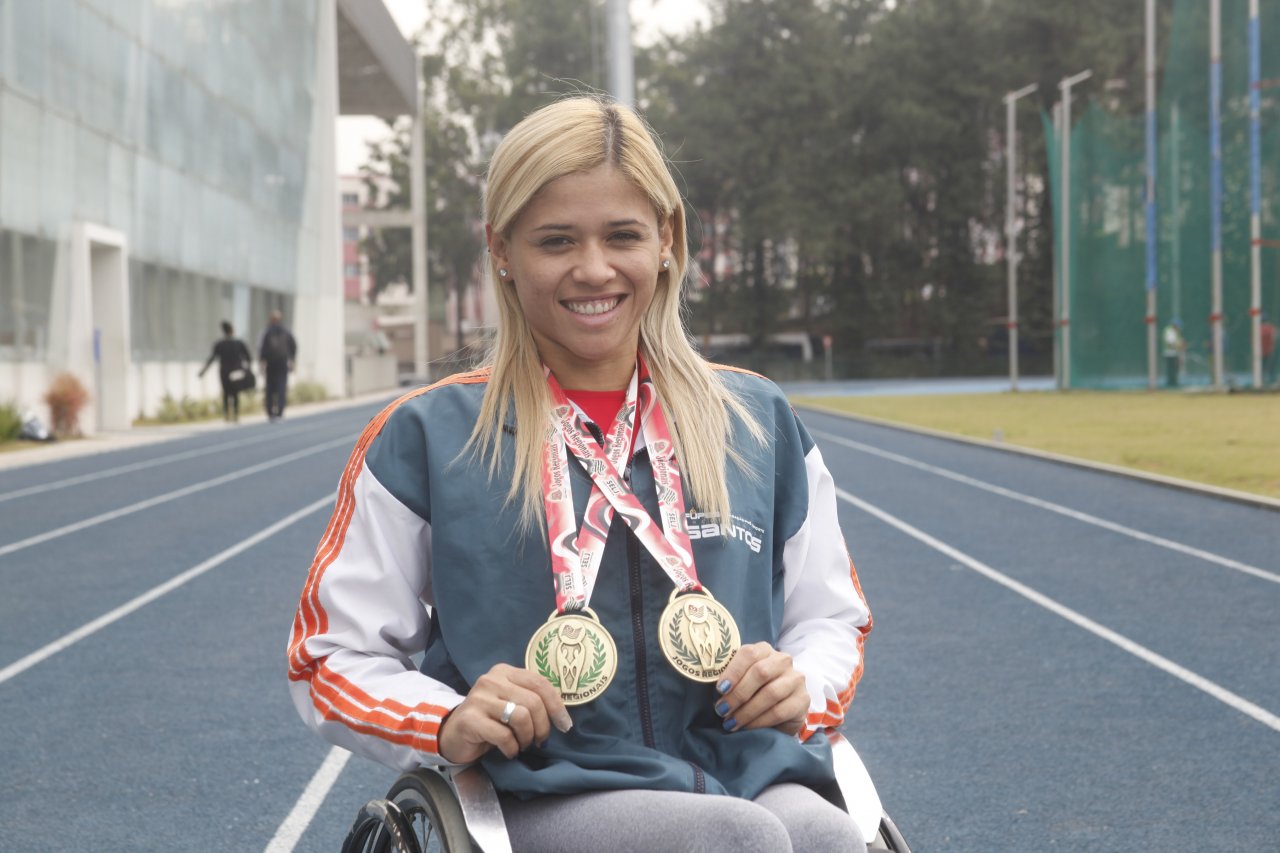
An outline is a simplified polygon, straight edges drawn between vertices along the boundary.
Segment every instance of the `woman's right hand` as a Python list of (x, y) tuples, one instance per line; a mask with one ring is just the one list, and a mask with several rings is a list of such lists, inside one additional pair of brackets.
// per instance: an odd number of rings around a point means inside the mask
[[(526, 748), (546, 742), (553, 724), (560, 732), (567, 732), (573, 724), (559, 693), (545, 677), (529, 670), (499, 663), (478, 679), (463, 701), (446, 716), (438, 733), (438, 752), (444, 758), (454, 764), (471, 763), (496, 746), (507, 758), (513, 758)], [(509, 702), (515, 704), (506, 723), (500, 720)]]

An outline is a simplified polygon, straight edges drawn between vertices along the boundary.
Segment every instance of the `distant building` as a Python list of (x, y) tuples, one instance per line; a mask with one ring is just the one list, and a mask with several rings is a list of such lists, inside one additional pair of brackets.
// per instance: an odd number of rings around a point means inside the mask
[[(348, 294), (358, 291), (364, 295), (358, 304), (350, 295), (347, 301), (348, 332), (367, 326), (377, 333), (395, 357), (401, 384), (427, 381), (470, 366), (486, 350), (498, 320), (497, 295), (488, 282), (489, 267), (486, 253), (478, 251), (470, 268), (458, 281), (448, 272), (434, 280), (433, 306), (426, 311), (412, 284), (402, 273), (376, 287), (375, 265), (365, 251), (366, 239), (387, 239), (380, 229), (402, 227), (406, 217), (412, 216), (403, 207), (387, 207), (390, 197), (408, 194), (408, 188), (400, 187), (386, 174), (355, 177), (343, 176), (343, 218), (346, 240), (346, 261), (349, 278)], [(417, 367), (418, 335), (426, 331), (425, 349), (429, 362), (427, 375), (421, 375)], [(484, 223), (478, 217), (471, 225), (477, 245), (484, 244)], [(372, 304), (373, 314), (352, 309)], [(425, 329), (420, 319), (428, 319)]]
[[(368, 226), (344, 223), (342, 237), (343, 299), (349, 303), (369, 304), (373, 288), (373, 282), (367, 257), (362, 247), (362, 242), (368, 235)], [(342, 175), (339, 180), (341, 210), (344, 216), (352, 212), (371, 207), (370, 199), (371, 193), (366, 179), (362, 176)]]
[(163, 395), (209, 397), (217, 393), (217, 377), (195, 378), (225, 318), (254, 349), (271, 310), (283, 311), (299, 342), (298, 379), (320, 382), (336, 394), (345, 386), (343, 303), (346, 291), (334, 120), (340, 114), (402, 115), (416, 112), (415, 56), (379, 0), (275, 0), (268, 2), (137, 0), (0, 1), (0, 400), (43, 412), (43, 392), (56, 372), (71, 371), (88, 387), (94, 401), (80, 420), (85, 430), (126, 428), (137, 415), (154, 411)]

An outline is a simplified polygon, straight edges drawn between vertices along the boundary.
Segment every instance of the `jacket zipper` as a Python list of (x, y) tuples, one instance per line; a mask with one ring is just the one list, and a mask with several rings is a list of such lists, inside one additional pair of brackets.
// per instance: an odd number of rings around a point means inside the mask
[[(626, 533), (633, 636), (636, 664), (636, 692), (644, 745), (652, 749), (656, 748), (647, 680), (647, 653), (643, 616), (643, 587), (641, 573), (641, 545), (628, 526), (622, 524)], [(693, 793), (706, 794), (705, 773), (696, 763), (687, 762), (692, 769), (694, 777)], [(631, 487), (632, 471), (636, 453), (633, 448), (622, 476), (627, 485)], [(586, 422), (587, 428), (603, 447), (603, 435), (598, 426), (590, 422)]]
[[(626, 533), (633, 640), (636, 663), (636, 692), (644, 745), (649, 748), (656, 748), (647, 680), (647, 651), (644, 631), (642, 585), (640, 570), (640, 543), (624, 523), (623, 526)], [(622, 475), (625, 482), (630, 486), (635, 451), (631, 452)], [(597, 425), (588, 421), (586, 426), (598, 443), (603, 446), (603, 434)]]
[[(636, 662), (636, 691), (644, 744), (650, 748), (656, 748), (647, 680), (647, 652), (643, 616), (643, 590), (640, 569), (640, 542), (624, 524), (627, 534), (627, 547), (630, 585), (633, 640)], [(630, 459), (622, 477), (631, 485), (632, 461)]]
[[(647, 653), (643, 620), (642, 584), (640, 570), (640, 543), (627, 527), (627, 539), (631, 594), (633, 633), (637, 666), (637, 699), (645, 746), (656, 749), (647, 681)], [(693, 793), (706, 794), (705, 774), (699, 766), (692, 762), (687, 762), (693, 771)], [(623, 473), (624, 480), (630, 487), (634, 452)]]
[(694, 793), (702, 794), (706, 793), (705, 776), (701, 768), (692, 762), (688, 762), (694, 773)]

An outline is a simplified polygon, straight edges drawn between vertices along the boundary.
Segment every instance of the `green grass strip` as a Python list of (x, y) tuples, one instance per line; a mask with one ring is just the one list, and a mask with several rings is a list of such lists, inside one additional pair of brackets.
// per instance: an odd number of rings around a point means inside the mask
[(1027, 392), (968, 395), (793, 397), (793, 403), (814, 405), (860, 415), (1131, 468), (1147, 472), (1280, 499), (1280, 394), (1100, 392)]

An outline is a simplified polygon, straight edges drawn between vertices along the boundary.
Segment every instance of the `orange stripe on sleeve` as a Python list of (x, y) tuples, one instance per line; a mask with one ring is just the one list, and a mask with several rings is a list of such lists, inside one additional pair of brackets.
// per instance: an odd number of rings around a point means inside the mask
[(295, 616), (289, 649), (289, 676), (291, 680), (310, 680), (318, 662), (306, 654), (305, 643), (309, 637), (328, 630), (328, 618), (320, 601), (319, 588), (325, 571), (339, 553), (355, 508), (354, 484), (363, 466), (368, 449), (394, 411), (406, 402), (434, 389), (454, 384), (480, 384), (488, 381), (490, 371), (486, 368), (448, 377), (436, 383), (407, 393), (386, 406), (366, 427), (358, 439), (341, 476), (335, 508), (325, 532), (316, 550)]
[(842, 724), (856, 692), (856, 688), (864, 672), (864, 655), (865, 641), (873, 626), (873, 620), (859, 581), (854, 563), (850, 557), (849, 562), (851, 577), (855, 590), (868, 611), (868, 622), (858, 628), (859, 633), (856, 642), (859, 657), (858, 662), (845, 689), (838, 694), (836, 700), (828, 700), (826, 708), (821, 712), (810, 712), (806, 719), (806, 727), (799, 737), (804, 742), (818, 729), (833, 729)]
[(339, 721), (356, 731), (434, 754), (438, 751), (436, 741), (442, 718), (450, 709), (426, 703), (413, 707), (391, 700), (377, 701), (350, 682), (323, 665), (311, 681), (312, 702), (324, 718)]
[(867, 611), (868, 617), (866, 624), (858, 627), (859, 633), (856, 642), (859, 657), (857, 665), (845, 690), (838, 694), (838, 706), (832, 708), (829, 702), (828, 715), (836, 721), (825, 723), (829, 728), (842, 722), (855, 694), (857, 685), (863, 675), (865, 659), (864, 651), (866, 639), (873, 627), (873, 618), (860, 584), (855, 565), (850, 556), (849, 563), (851, 579), (855, 590)]

